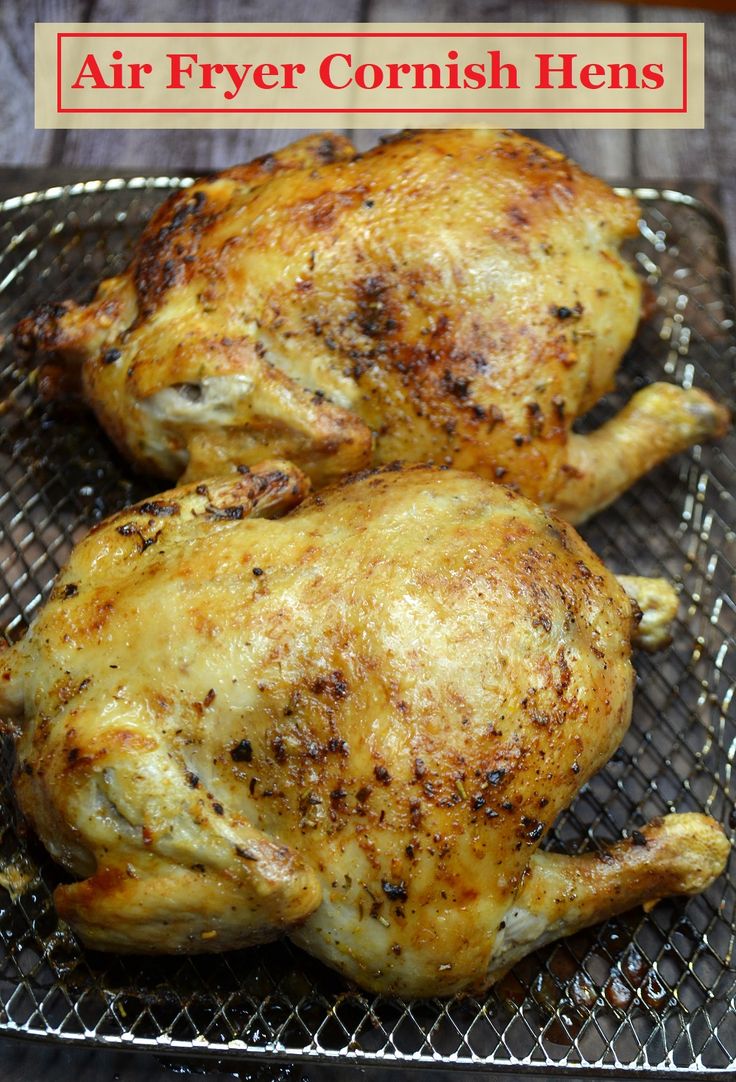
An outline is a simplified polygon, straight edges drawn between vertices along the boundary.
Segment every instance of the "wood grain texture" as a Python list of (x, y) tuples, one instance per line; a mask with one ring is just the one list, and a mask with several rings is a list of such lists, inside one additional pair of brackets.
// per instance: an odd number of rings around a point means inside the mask
[(86, 20), (91, 4), (90, 0), (28, 0), (21, 2), (0, 3), (0, 160), (9, 163), (40, 163), (53, 160), (56, 132), (34, 129), (34, 25), (35, 21)]
[[(304, 134), (303, 130), (218, 129), (213, 127), (199, 129), (142, 131), (80, 130), (67, 132), (62, 155), (64, 164), (117, 165), (131, 168), (177, 171), (185, 163), (192, 169), (204, 172), (225, 167), (273, 150)], [(205, 5), (199, 0), (156, 0), (155, 5), (141, 0), (94, 0), (90, 20), (98, 22), (158, 21), (167, 22), (261, 22), (360, 21), (361, 0), (293, 0), (289, 3), (275, 3), (268, 0), (210, 0)]]
[[(467, 22), (471, 23), (494, 22), (548, 22), (553, 23), (607, 21), (629, 22), (634, 18), (631, 9), (622, 3), (610, 3), (602, 7), (577, 0), (468, 0), (368, 0), (366, 20), (373, 22)], [(572, 130), (529, 131), (529, 133), (578, 161), (582, 166), (603, 176), (620, 178), (632, 172), (633, 142), (629, 130)], [(354, 133), (356, 144), (362, 149), (375, 141), (375, 134), (367, 130)]]
[[(650, 5), (613, 2), (595, 4), (581, 0), (290, 0), (47, 0), (1, 0), (0, 19), (0, 162), (90, 167), (92, 173), (105, 167), (167, 172), (185, 168), (203, 171), (221, 168), (275, 148), (300, 135), (299, 131), (206, 128), (187, 131), (35, 131), (33, 127), (33, 21), (309, 21), (452, 21), (463, 22), (526, 21), (530, 22), (633, 21), (705, 21), (708, 67), (706, 93), (707, 125), (704, 131), (673, 131), (555, 130), (532, 133), (573, 157), (585, 168), (613, 180), (627, 176), (717, 179), (721, 185), (732, 247), (736, 247), (736, 16)], [(382, 132), (365, 131), (354, 134), (359, 147), (371, 146)]]
[[(664, 22), (702, 21), (705, 25), (706, 71), (706, 109), (705, 128), (701, 130), (656, 130), (634, 133), (634, 166), (638, 175), (712, 179), (719, 182), (722, 192), (722, 203), (733, 254), (736, 247), (736, 15), (721, 15), (710, 12), (685, 12), (680, 8), (656, 8), (655, 18)], [(636, 11), (639, 22), (654, 17), (640, 6)]]

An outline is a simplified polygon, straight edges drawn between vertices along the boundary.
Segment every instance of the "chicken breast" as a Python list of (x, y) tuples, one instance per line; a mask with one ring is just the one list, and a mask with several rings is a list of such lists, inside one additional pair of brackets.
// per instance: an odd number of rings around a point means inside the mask
[(612, 388), (615, 372), (636, 331), (643, 288), (619, 246), (636, 232), (638, 207), (552, 150), (511, 131), (467, 130), (406, 132), (361, 155), (342, 136), (309, 136), (281, 151), (201, 181), (166, 200), (144, 231), (128, 272), (103, 282), (91, 305), (49, 304), (20, 324), (15, 338), (24, 348), (59, 356), (69, 372), (79, 371), (83, 393), (114, 442), (141, 470), (189, 481), (276, 455), (290, 458), (319, 486), (364, 466), (397, 460), (451, 464), (515, 486), (524, 494), (578, 522), (614, 499), (646, 470), (691, 443), (724, 433), (729, 415), (702, 392), (657, 383), (637, 394), (623, 413), (591, 437), (572, 434), (570, 426)]
[[(92, 948), (142, 952), (198, 952), (242, 947), (285, 935), (369, 990), (420, 996), (481, 989), (537, 943), (664, 894), (701, 891), (721, 872), (729, 850), (721, 829), (705, 815), (670, 816), (611, 850), (606, 859), (542, 854), (537, 849), (549, 826), (617, 747), (630, 721), (634, 678), (630, 647), (637, 625), (630, 597), (570, 527), (509, 490), (460, 472), (421, 468), (365, 474), (304, 500), (306, 480), (290, 465), (273, 463), (232, 477), (177, 489), (118, 513), (80, 542), (25, 638), (0, 657), (0, 712), (21, 719), (15, 787), (20, 806), (51, 853), (80, 880), (56, 889), (57, 910)], [(646, 579), (627, 583), (646, 603)]]

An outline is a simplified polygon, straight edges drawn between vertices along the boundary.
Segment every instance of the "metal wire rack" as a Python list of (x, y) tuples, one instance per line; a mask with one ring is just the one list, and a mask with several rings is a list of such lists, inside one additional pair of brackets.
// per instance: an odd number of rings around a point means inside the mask
[[(394, 1065), (492, 1067), (509, 1071), (677, 1075), (692, 1071), (717, 1077), (736, 1073), (736, 972), (734, 965), (736, 865), (703, 897), (661, 903), (645, 915), (640, 909), (531, 955), (482, 1000), (469, 997), (408, 1003), (364, 994), (285, 943), (229, 955), (183, 959), (104, 956), (83, 950), (55, 915), (50, 893), (62, 876), (16, 817), (9, 789), (10, 747), (5, 745), (0, 774), (0, 946), (0, 1031), (59, 1041), (152, 1049), (170, 1055)], [(633, 724), (620, 750), (556, 824), (548, 842), (572, 852), (612, 839), (667, 810), (704, 810), (735, 828), (733, 758), (736, 743), (736, 606), (733, 577), (736, 564), (736, 436), (716, 446), (698, 448), (657, 470), (596, 519), (585, 532), (590, 543), (615, 571), (666, 575), (679, 586), (682, 602), (671, 649), (655, 657), (637, 656), (639, 682)], [(72, 401), (43, 402), (37, 379), (4, 344), (0, 367), (0, 624), (11, 639), (34, 614), (71, 546), (95, 520), (154, 490), (120, 461), (91, 417)], [(657, 377), (702, 386), (733, 407), (736, 364), (733, 305), (722, 230), (716, 217), (694, 198), (676, 191), (637, 189), (643, 212), (633, 256), (657, 294), (655, 316), (643, 327), (620, 373), (619, 390), (594, 412), (594, 424), (611, 414), (636, 387)], [(89, 295), (96, 281), (123, 267), (142, 224), (166, 192), (191, 182), (186, 178), (160, 177), (88, 182), (0, 202), (0, 334), (40, 302)]]

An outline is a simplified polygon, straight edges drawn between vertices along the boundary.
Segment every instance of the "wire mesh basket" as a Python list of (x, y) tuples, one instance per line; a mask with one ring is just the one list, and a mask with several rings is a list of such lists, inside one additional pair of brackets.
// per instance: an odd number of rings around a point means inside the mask
[[(83, 950), (56, 916), (50, 894), (63, 875), (19, 822), (10, 794), (11, 748), (4, 746), (0, 787), (0, 1031), (57, 1041), (152, 1049), (172, 1055), (369, 1064), (480, 1067), (551, 1074), (562, 1071), (726, 1075), (736, 1072), (735, 865), (703, 896), (662, 902), (646, 914), (638, 910), (530, 955), (483, 999), (404, 1001), (365, 994), (285, 942), (222, 956), (148, 959), (102, 955)], [(606, 842), (666, 811), (706, 811), (727, 826), (736, 827), (732, 758), (735, 745), (736, 605), (734, 601), (736, 438), (731, 435), (717, 446), (699, 447), (654, 471), (584, 530), (588, 541), (614, 571), (668, 576), (680, 589), (680, 611), (671, 648), (661, 655), (636, 657), (639, 678), (633, 722), (621, 749), (555, 825), (546, 843), (572, 853)], [(36, 611), (71, 546), (97, 519), (155, 490), (155, 484), (133, 476), (90, 416), (74, 400), (43, 401), (37, 378), (5, 343), (0, 363), (0, 627), (13, 639)], [(683, 192), (635, 189), (642, 203), (641, 229), (632, 254), (657, 295), (656, 307), (621, 369), (618, 389), (589, 419), (597, 424), (617, 410), (634, 389), (656, 378), (699, 385), (733, 407), (736, 348), (733, 307), (722, 228), (712, 212)], [(89, 297), (96, 281), (124, 267), (139, 229), (166, 192), (190, 183), (186, 177), (93, 181), (0, 202), (0, 334), (40, 302)]]

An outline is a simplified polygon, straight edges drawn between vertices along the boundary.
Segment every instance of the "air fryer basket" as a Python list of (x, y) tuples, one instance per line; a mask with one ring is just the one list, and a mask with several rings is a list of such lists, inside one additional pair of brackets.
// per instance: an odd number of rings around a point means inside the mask
[[(181, 1055), (392, 1065), (457, 1065), (552, 1074), (573, 1069), (618, 1074), (736, 1073), (736, 974), (733, 964), (735, 865), (703, 897), (661, 902), (646, 914), (640, 909), (531, 955), (482, 1000), (470, 997), (412, 1002), (364, 994), (286, 943), (221, 956), (146, 960), (85, 952), (56, 918), (50, 894), (62, 876), (15, 814), (8, 783), (12, 756), (5, 744), (0, 777), (0, 950), (0, 1031), (58, 1041), (145, 1048)], [(615, 571), (667, 576), (680, 588), (680, 609), (672, 646), (663, 654), (635, 658), (639, 676), (633, 724), (620, 750), (557, 822), (547, 844), (573, 852), (603, 843), (666, 811), (702, 810), (734, 828), (733, 752), (736, 747), (736, 606), (733, 587), (736, 558), (736, 436), (715, 446), (699, 447), (654, 471), (584, 529), (590, 544)], [(154, 491), (119, 459), (92, 418), (70, 400), (43, 404), (37, 377), (6, 343), (0, 361), (0, 626), (12, 640), (35, 613), (73, 542), (97, 521), (123, 504)], [(722, 228), (716, 216), (690, 195), (670, 190), (636, 189), (643, 209), (634, 255), (658, 302), (623, 366), (617, 391), (595, 411), (594, 424), (608, 417), (639, 385), (659, 378), (703, 387), (733, 408), (736, 349), (733, 303)], [(0, 334), (40, 302), (89, 296), (95, 281), (123, 267), (143, 223), (166, 192), (191, 182), (186, 178), (159, 177), (84, 183), (5, 200), (0, 206)]]

